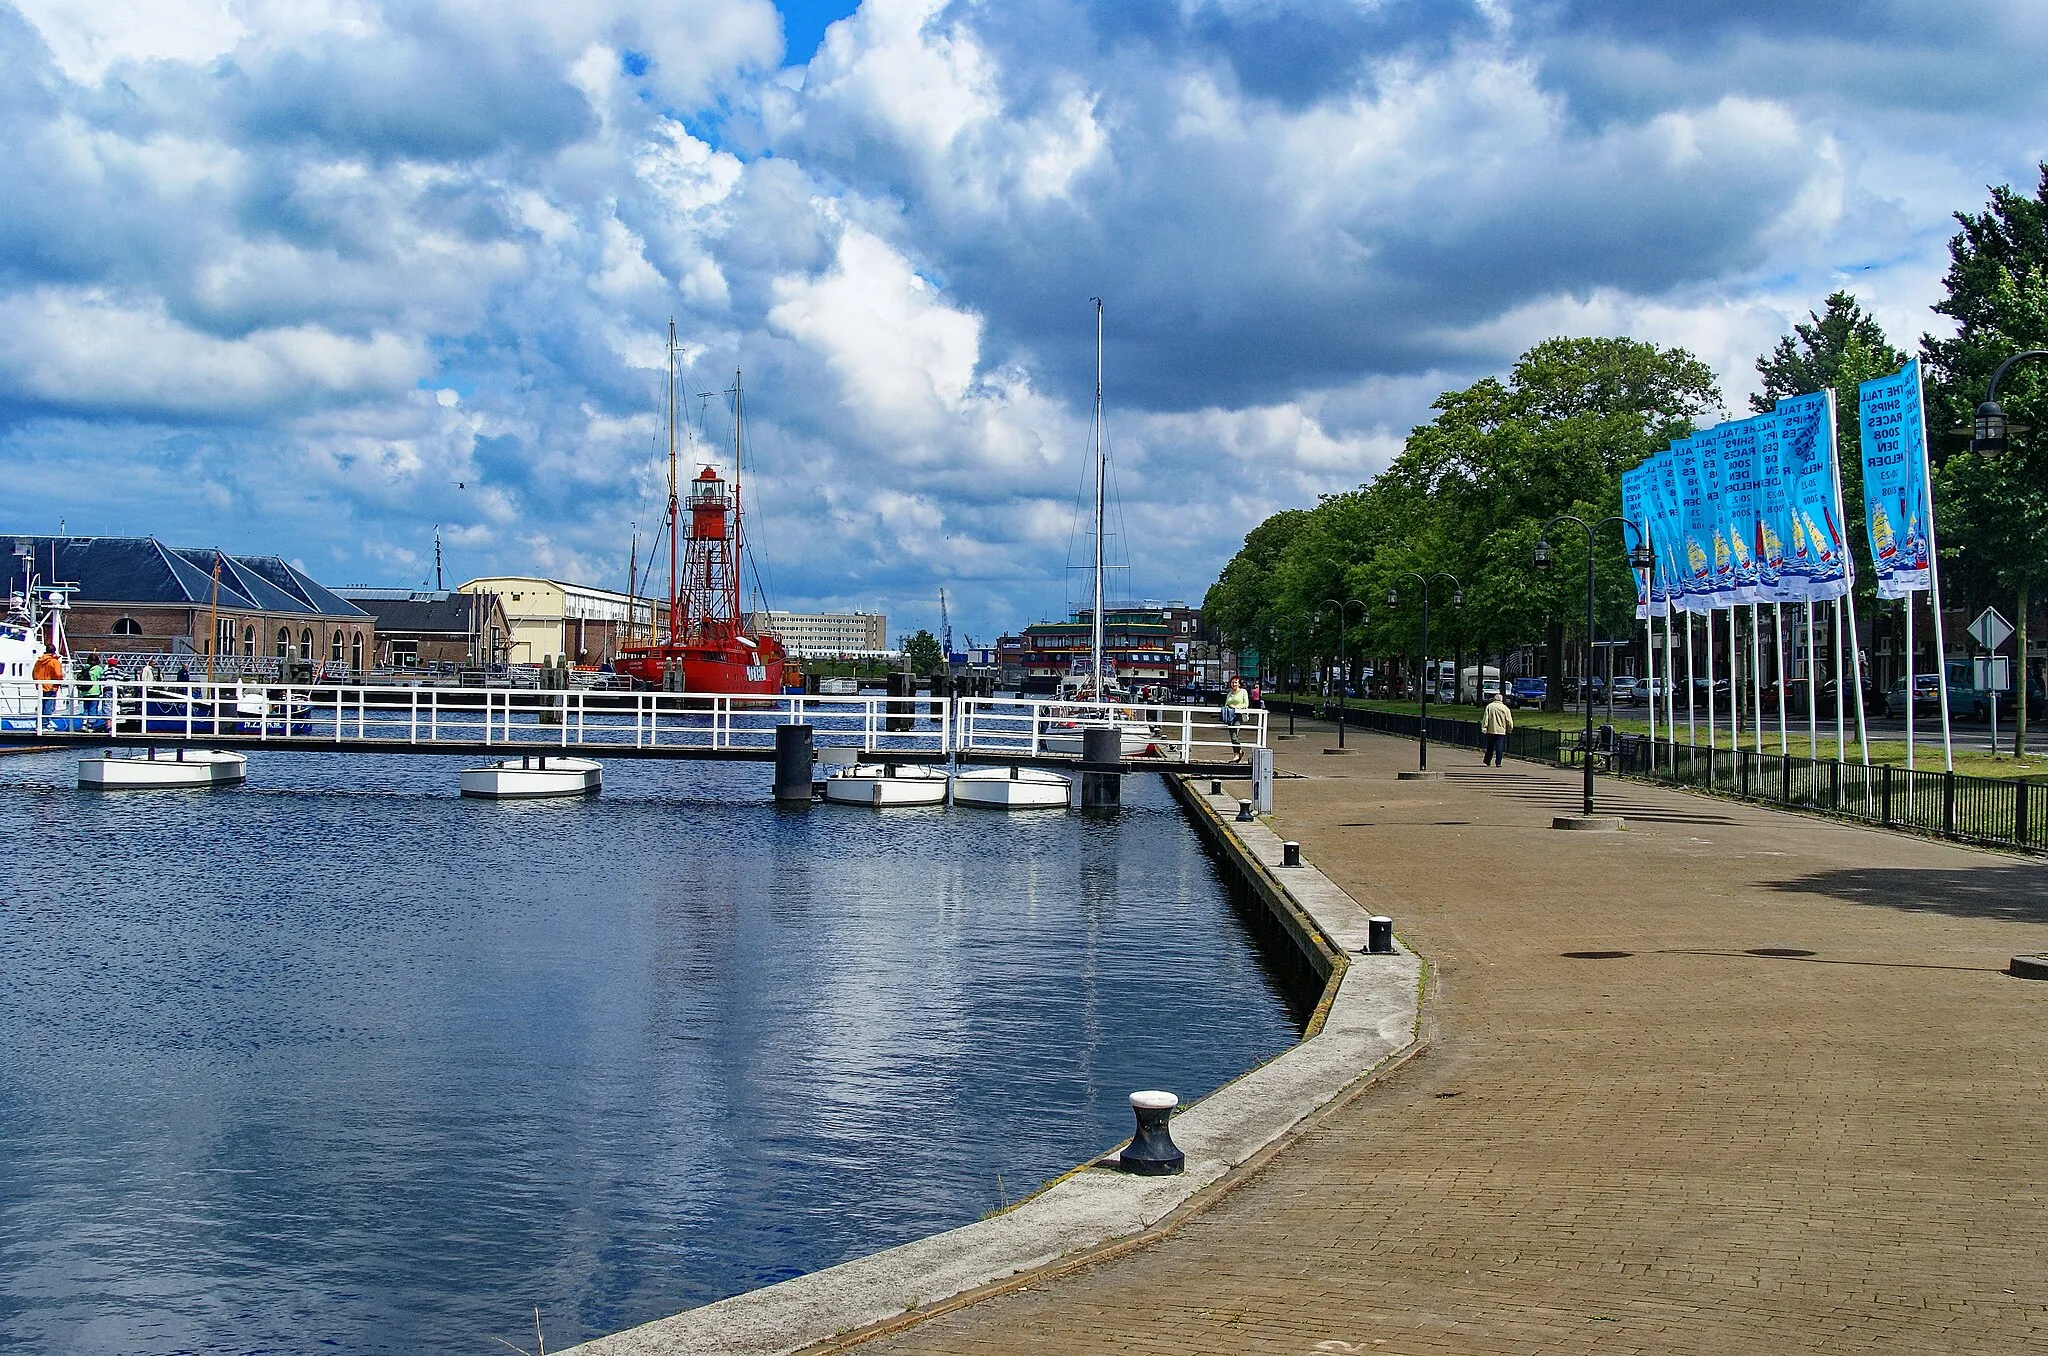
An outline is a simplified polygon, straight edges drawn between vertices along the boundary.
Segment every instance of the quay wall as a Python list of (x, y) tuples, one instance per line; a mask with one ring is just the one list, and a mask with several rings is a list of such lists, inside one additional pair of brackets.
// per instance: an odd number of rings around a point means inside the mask
[(1395, 955), (1364, 956), (1371, 912), (1310, 864), (1283, 869), (1281, 841), (1264, 823), (1235, 823), (1235, 797), (1209, 796), (1178, 777), (1167, 783), (1195, 826), (1325, 982), (1321, 998), (1298, 1045), (1174, 1114), (1171, 1133), (1187, 1159), (1183, 1175), (1141, 1177), (1118, 1170), (1116, 1151), (1086, 1163), (1005, 1211), (980, 1221), (603, 1337), (572, 1349), (581, 1356), (784, 1356), (829, 1342), (862, 1340), (1154, 1240), (1213, 1203), (1337, 1097), (1405, 1059), (1418, 1048), (1423, 961), (1399, 943)]

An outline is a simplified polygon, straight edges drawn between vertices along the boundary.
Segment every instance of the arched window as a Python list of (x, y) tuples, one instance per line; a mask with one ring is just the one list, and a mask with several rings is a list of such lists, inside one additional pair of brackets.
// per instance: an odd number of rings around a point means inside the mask
[(330, 633), (330, 657), (331, 661), (338, 664), (343, 660), (344, 652), (344, 633), (337, 628)]
[(310, 626), (301, 630), (299, 649), (299, 658), (303, 661), (310, 662), (312, 658), (314, 642), (314, 634)]
[(142, 627), (135, 619), (128, 617), (123, 617), (116, 620), (111, 626), (111, 634), (119, 636), (138, 636), (142, 634)]
[(243, 653), (245, 657), (254, 657), (257, 652), (256, 629), (254, 624), (245, 626), (243, 637)]
[(351, 648), (351, 668), (360, 673), (363, 669), (364, 649), (364, 639), (362, 631), (356, 631), (352, 633)]
[(281, 625), (277, 631), (275, 657), (280, 658), (289, 658), (291, 651), (291, 637), (289, 627)]

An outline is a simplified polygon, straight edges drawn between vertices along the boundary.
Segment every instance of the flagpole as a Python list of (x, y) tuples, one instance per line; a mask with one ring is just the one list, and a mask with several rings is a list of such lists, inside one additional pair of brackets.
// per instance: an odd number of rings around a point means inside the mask
[(1789, 746), (1786, 677), (1784, 657), (1785, 641), (1784, 619), (1781, 602), (1774, 602), (1774, 648), (1777, 672), (1781, 756), (1789, 759)]
[(1688, 609), (1685, 614), (1687, 621), (1687, 630), (1684, 642), (1685, 666), (1687, 676), (1688, 738), (1688, 748), (1697, 748), (1696, 712), (1695, 708), (1696, 680), (1693, 651), (1693, 635), (1692, 612)]
[(1675, 673), (1673, 662), (1672, 619), (1675, 612), (1667, 597), (1667, 611), (1665, 616), (1664, 641), (1664, 671), (1666, 675), (1663, 694), (1666, 706), (1666, 725), (1667, 735), (1672, 746), (1669, 761), (1671, 769), (1675, 776), (1676, 766), (1675, 710), (1672, 677)]
[(1908, 771), (1915, 768), (1915, 752), (1914, 748), (1916, 683), (1914, 643), (1914, 593), (1910, 590), (1904, 595), (1905, 625), (1904, 629), (1907, 669), (1905, 694), (1906, 714), (1906, 750)]
[(1813, 619), (1813, 601), (1809, 597), (1804, 604), (1804, 616), (1806, 639), (1805, 657), (1806, 661), (1807, 700), (1809, 720), (1809, 761), (1817, 760), (1817, 731), (1818, 671)]
[(1738, 607), (1732, 603), (1728, 610), (1728, 652), (1731, 689), (1729, 706), (1730, 717), (1731, 751), (1740, 752), (1740, 699)]
[(1753, 698), (1755, 751), (1761, 754), (1764, 750), (1765, 731), (1762, 716), (1761, 693), (1761, 661), (1759, 604), (1751, 602), (1751, 635), (1750, 666), (1753, 682)]
[(1711, 605), (1707, 611), (1704, 629), (1705, 637), (1705, 661), (1709, 679), (1706, 691), (1707, 702), (1708, 748), (1711, 755), (1716, 748), (1716, 710), (1713, 690), (1714, 660), (1714, 630), (1712, 621), (1713, 611)]

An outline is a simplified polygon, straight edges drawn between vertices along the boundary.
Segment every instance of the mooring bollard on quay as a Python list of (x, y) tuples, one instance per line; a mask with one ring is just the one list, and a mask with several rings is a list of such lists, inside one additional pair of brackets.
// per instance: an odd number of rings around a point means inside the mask
[[(1112, 722), (1107, 728), (1084, 728), (1082, 732), (1081, 757), (1083, 765), (1111, 766), (1120, 765), (1122, 757), (1122, 730)], [(1116, 773), (1083, 771), (1081, 778), (1081, 804), (1083, 808), (1118, 808), (1120, 803), (1121, 776)]]
[(1148, 1090), (1131, 1093), (1128, 1097), (1136, 1118), (1136, 1130), (1131, 1142), (1121, 1153), (1118, 1163), (1124, 1171), (1147, 1176), (1180, 1174), (1185, 1168), (1185, 1156), (1171, 1138), (1169, 1122), (1172, 1111), (1179, 1103), (1179, 1097), (1171, 1092)]

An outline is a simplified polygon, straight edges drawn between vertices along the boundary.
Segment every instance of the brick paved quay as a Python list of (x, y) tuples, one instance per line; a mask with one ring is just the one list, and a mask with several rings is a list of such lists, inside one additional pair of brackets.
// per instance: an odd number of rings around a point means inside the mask
[(2048, 1350), (2048, 985), (2001, 974), (2013, 953), (2048, 949), (2048, 864), (1648, 788), (1602, 782), (1631, 827), (1625, 835), (1553, 832), (1550, 814), (1576, 807), (1576, 776), (1526, 763), (1485, 771), (1468, 750), (1431, 750), (1445, 783), (1396, 783), (1393, 771), (1413, 767), (1413, 744), (1354, 735), (1352, 757), (1328, 757), (1313, 735), (1282, 749), (1276, 826), (1362, 901), (1384, 910), (1436, 967), (1428, 1052), (1330, 1114), (1244, 1184), (1158, 1242), (1020, 1290), (967, 1305), (858, 1347), (868, 1353), (1076, 1353), (1907, 1352)]

